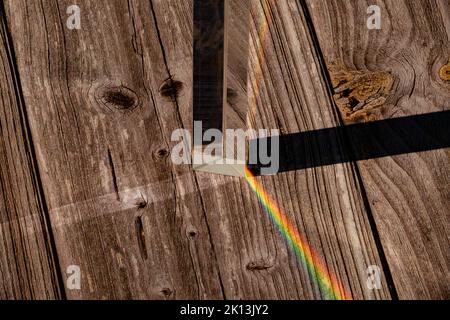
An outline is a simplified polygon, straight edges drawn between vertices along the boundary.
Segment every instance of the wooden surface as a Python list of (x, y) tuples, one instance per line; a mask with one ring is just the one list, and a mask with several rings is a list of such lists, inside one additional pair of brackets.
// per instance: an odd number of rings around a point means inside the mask
[[(166, 109), (173, 107), (172, 96), (167, 97), (161, 89), (171, 81), (165, 61), (165, 53), (161, 48), (153, 4), (141, 1), (84, 1), (83, 6), (84, 17), (81, 31), (70, 31), (65, 26), (65, 10), (71, 1), (46, 2), (12, 1), (7, 3), (12, 33), (15, 41), (19, 68), (23, 76), (22, 85), (32, 130), (62, 273), (71, 265), (79, 265), (82, 272), (82, 291), (67, 291), (68, 298), (136, 298), (145, 299), (221, 298), (222, 294), (216, 265), (199, 197), (192, 185), (193, 176), (188, 167), (174, 168), (168, 158), (170, 135), (166, 123), (176, 126), (176, 119)], [(190, 15), (185, 17), (191, 31), (192, 20)], [(191, 12), (192, 7), (188, 7), (185, 12)]]
[[(1, 144), (1, 191), (1, 245), (8, 249), (0, 252), (1, 297), (95, 299), (321, 299), (322, 293), (280, 236), (244, 179), (193, 172), (190, 165), (174, 166), (170, 158), (172, 131), (181, 128), (193, 129), (193, 0), (111, 0), (84, 0), (81, 4), (82, 30), (69, 30), (66, 26), (68, 0), (5, 0), (1, 41), (7, 41), (7, 31), (15, 48), (13, 56), (8, 44), (0, 51), (2, 100), (0, 104)], [(437, 152), (315, 168), (258, 179), (324, 261), (328, 271), (336, 276), (354, 299), (388, 299), (398, 297), (429, 298), (448, 298), (448, 227), (448, 152)], [(248, 125), (255, 128), (280, 129), (283, 134), (342, 125), (341, 117), (333, 101), (331, 87), (319, 46), (320, 41), (325, 56), (339, 47), (332, 43), (324, 45), (328, 36), (321, 28), (311, 24), (310, 13), (317, 25), (335, 26), (325, 2), (313, 1), (324, 8), (328, 18), (321, 25), (312, 5), (292, 0), (252, 0), (248, 86), (249, 102)], [(448, 87), (436, 79), (430, 87), (424, 73), (419, 73), (415, 82), (420, 90), (436, 90), (406, 97), (421, 102), (424, 98), (434, 101), (428, 112), (447, 102)], [(72, 265), (80, 265), (83, 284), (80, 291), (65, 289), (66, 269)], [(442, 14), (441, 20), (446, 27), (437, 30), (442, 48), (428, 44), (438, 58), (429, 73), (434, 75), (447, 49), (442, 41), (449, 20)], [(376, 264), (383, 270), (381, 290), (368, 290), (366, 268)], [(311, 156), (330, 151), (311, 144)], [(383, 72), (394, 71), (384, 68), (390, 59), (372, 70)], [(410, 88), (396, 81), (394, 88)], [(422, 20), (412, 21), (411, 25), (422, 26)], [(405, 52), (405, 62), (415, 55)], [(438, 7), (443, 12), (446, 4), (443, 0)], [(335, 146), (345, 137), (338, 136)]]
[[(209, 175), (199, 174), (200, 182), (206, 213), (210, 222), (212, 240), (215, 246), (227, 298), (235, 299), (242, 298), (319, 299), (321, 295), (316, 285), (310, 281), (304, 268), (299, 265), (265, 215), (254, 194), (250, 193), (244, 181), (213, 177)], [(263, 76), (251, 75), (249, 83), (255, 84), (254, 77), (261, 78), (258, 92), (250, 93), (249, 118), (255, 128), (278, 128), (283, 132), (297, 131), (333, 125), (336, 121), (318, 71), (313, 51), (302, 52), (299, 42), (310, 42), (300, 7), (293, 1), (277, 3), (270, 1), (254, 5), (252, 12), (250, 56), (259, 59), (251, 60), (249, 69)], [(346, 290), (356, 298), (388, 298), (387, 284), (384, 280), (383, 291), (369, 291), (366, 286), (366, 268), (372, 264), (381, 264), (377, 252), (351, 166), (341, 165), (333, 167), (281, 175), (277, 177), (264, 179), (263, 184), (302, 233), (327, 263), (329, 270), (341, 280)], [(276, 54), (282, 54), (283, 46), (296, 51), (286, 56), (292, 64), (289, 70), (287, 61), (279, 61)], [(311, 119), (317, 105), (323, 105), (322, 118)], [(173, 30), (161, 31), (163, 40), (168, 39)], [(301, 78), (299, 69), (304, 65), (313, 67), (305, 70), (305, 75)], [(260, 37), (265, 38), (264, 50), (258, 50)], [(174, 50), (172, 64), (174, 69), (177, 65), (177, 51)], [(264, 30), (265, 23), (271, 26), (265, 34), (259, 34), (256, 30)], [(189, 106), (190, 100), (185, 96), (180, 105)], [(280, 30), (285, 25), (292, 26), (296, 24), (298, 28)], [(348, 235), (349, 230), (360, 230), (357, 234)], [(341, 190), (327, 196), (327, 190)], [(269, 22), (264, 19), (265, 15), (273, 15)], [(325, 96), (312, 94), (316, 90)], [(276, 39), (277, 29), (279, 34), (282, 39)], [(289, 40), (299, 39), (291, 45)], [(258, 65), (266, 69), (260, 72)], [(188, 41), (186, 49), (192, 46)], [(294, 78), (286, 80), (290, 75)]]
[[(396, 118), (450, 110), (450, 82), (440, 76), (440, 69), (448, 63), (450, 56), (450, 2), (443, 0), (429, 0), (375, 1), (381, 7), (381, 30), (368, 30), (366, 26), (368, 1), (309, 0), (308, 3), (320, 44), (326, 60), (335, 91), (335, 98), (346, 123)], [(449, 154), (448, 149), (358, 162), (358, 167), (385, 251), (398, 293), (400, 298), (442, 299), (450, 297), (450, 252), (449, 248), (450, 222), (450, 177)], [(410, 130), (426, 132), (418, 123), (411, 122)], [(358, 111), (349, 109), (350, 103), (362, 105)], [(346, 89), (349, 91), (347, 99), (343, 94)], [(356, 141), (365, 137), (350, 137)], [(386, 131), (396, 133), (387, 126)]]
[(48, 212), (43, 201), (40, 180), (36, 167), (33, 150), (30, 139), (29, 131), (26, 121), (21, 89), (17, 73), (12, 46), (9, 37), (4, 14), (2, 8), (0, 8), (0, 117), (0, 256), (0, 299), (50, 299), (61, 298), (61, 289), (58, 280), (53, 244), (48, 221)]
[(226, 0), (228, 6), (227, 13), (227, 52), (226, 61), (227, 65), (226, 82), (226, 98), (224, 120), (224, 129), (247, 129), (247, 116), (249, 103), (248, 98), (249, 62), (249, 33), (250, 29), (252, 1)]

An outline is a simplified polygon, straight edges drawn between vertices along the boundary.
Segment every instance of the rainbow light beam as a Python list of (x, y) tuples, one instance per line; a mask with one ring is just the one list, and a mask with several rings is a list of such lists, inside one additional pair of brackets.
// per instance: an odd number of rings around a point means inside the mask
[(352, 300), (351, 295), (347, 294), (344, 288), (337, 278), (331, 274), (323, 262), (298, 232), (293, 224), (289, 222), (287, 216), (279, 209), (277, 205), (270, 197), (259, 182), (256, 179), (252, 172), (247, 167), (246, 172), (246, 179), (250, 186), (257, 196), (269, 217), (274, 223), (278, 230), (288, 243), (301, 263), (307, 268), (309, 275), (319, 286), (324, 299), (333, 300)]

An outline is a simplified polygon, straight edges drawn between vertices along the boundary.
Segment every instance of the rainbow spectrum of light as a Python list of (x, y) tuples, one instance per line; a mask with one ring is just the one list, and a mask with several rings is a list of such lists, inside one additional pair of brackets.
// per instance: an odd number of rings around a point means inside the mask
[[(263, 73), (262, 65), (264, 60), (265, 60), (264, 53), (265, 44), (267, 40), (269, 33), (269, 22), (267, 19), (270, 19), (270, 15), (266, 20), (265, 16), (260, 14), (256, 20), (258, 36), (254, 39), (259, 39), (259, 43), (255, 43), (256, 56), (257, 62), (252, 66), (255, 68), (254, 72), (254, 76), (251, 82), (252, 87), (254, 94), (251, 98), (250, 105), (250, 113), (254, 113), (256, 111), (257, 103), (257, 98), (261, 92), (260, 89)], [(261, 2), (265, 10), (264, 2)]]
[[(293, 225), (288, 220), (286, 215), (279, 209), (277, 205), (258, 182), (252, 173), (247, 167), (246, 172), (246, 179), (250, 186), (257, 196), (270, 218), (274, 223), (279, 231), (286, 240), (300, 261), (306, 268), (311, 278), (316, 281), (322, 292), (323, 298), (327, 299), (346, 300), (351, 299), (351, 295), (347, 294), (341, 283), (328, 270), (326, 266), (309, 245), (301, 236)], [(265, 60), (264, 51), (266, 42), (270, 34), (269, 23), (272, 21), (270, 8), (271, 0), (260, 1), (263, 11), (258, 13), (252, 12), (253, 21), (255, 21), (259, 42), (254, 43), (257, 62), (254, 65), (253, 78), (251, 83), (254, 94), (250, 102), (250, 113), (255, 112), (257, 107), (257, 99), (261, 92), (261, 83), (263, 79), (263, 64)]]
[(279, 209), (277, 205), (270, 197), (248, 168), (246, 170), (246, 179), (252, 189), (256, 194), (266, 212), (274, 223), (281, 234), (286, 240), (302, 264), (306, 267), (311, 278), (316, 281), (320, 288), (324, 299), (343, 300), (347, 300), (352, 299), (350, 295), (346, 293), (342, 285), (335, 276), (331, 275), (326, 266), (308, 244), (301, 236), (291, 222), (289, 222), (287, 216)]

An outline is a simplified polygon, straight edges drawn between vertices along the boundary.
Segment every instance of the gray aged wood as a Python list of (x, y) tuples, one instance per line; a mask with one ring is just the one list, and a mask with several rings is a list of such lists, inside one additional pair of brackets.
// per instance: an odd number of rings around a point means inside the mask
[(46, 210), (42, 197), (39, 178), (33, 153), (22, 100), (19, 80), (17, 76), (14, 58), (3, 11), (0, 6), (0, 147), (0, 299), (53, 299), (61, 297), (61, 291), (55, 266), (55, 252), (53, 251)]
[[(370, 30), (366, 27), (368, 1), (307, 0), (335, 90), (336, 101), (346, 123), (394, 118), (450, 110), (450, 78), (448, 72), (450, 68), (450, 6), (447, 0), (430, 0), (374, 1), (381, 9), (381, 30)], [(449, 248), (450, 222), (450, 183), (449, 150), (441, 150), (422, 153), (404, 155), (360, 162), (358, 166), (367, 195), (400, 299), (448, 299), (450, 295), (450, 252)], [(411, 123), (410, 130), (425, 130), (417, 124)], [(362, 139), (365, 137), (351, 137), (351, 139)]]

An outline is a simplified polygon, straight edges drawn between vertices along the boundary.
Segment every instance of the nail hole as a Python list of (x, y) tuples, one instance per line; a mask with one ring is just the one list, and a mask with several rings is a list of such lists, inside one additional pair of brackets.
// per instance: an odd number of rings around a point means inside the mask
[(197, 236), (197, 232), (193, 231), (191, 231), (188, 233), (190, 238), (196, 238)]
[(141, 195), (141, 196), (137, 201), (135, 205), (136, 206), (138, 210), (143, 209), (147, 207), (148, 203), (147, 198), (146, 200), (142, 194)]

